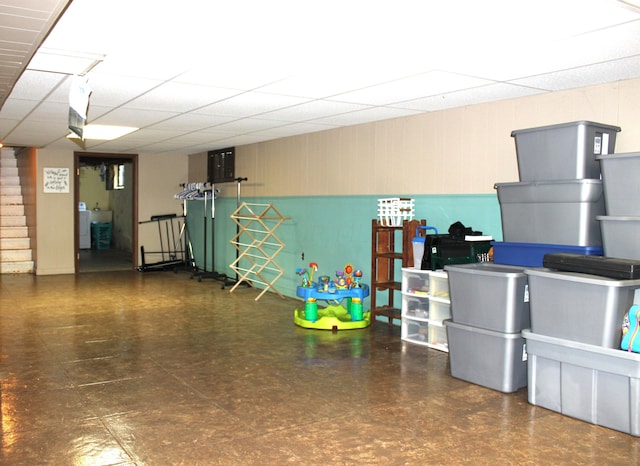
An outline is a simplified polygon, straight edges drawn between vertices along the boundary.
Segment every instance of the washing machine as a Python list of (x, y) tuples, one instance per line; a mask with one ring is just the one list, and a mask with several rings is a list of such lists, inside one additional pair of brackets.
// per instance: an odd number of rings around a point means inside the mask
[(79, 206), (79, 249), (91, 249), (91, 212), (86, 210), (86, 206), (82, 201)]

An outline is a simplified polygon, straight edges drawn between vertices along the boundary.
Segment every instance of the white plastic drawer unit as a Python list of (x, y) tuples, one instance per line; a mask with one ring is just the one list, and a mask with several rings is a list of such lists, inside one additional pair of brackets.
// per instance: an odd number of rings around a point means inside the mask
[(429, 343), (429, 323), (425, 320), (420, 320), (406, 319), (402, 318), (401, 336), (403, 340), (426, 345)]
[(445, 271), (434, 271), (429, 274), (429, 286), (430, 288), (429, 295), (431, 299), (436, 299), (446, 301), (448, 302), (450, 298), (449, 290), (448, 275)]
[(430, 316), (430, 302), (427, 296), (412, 295), (409, 293), (403, 293), (402, 317), (406, 317), (419, 320), (427, 320)]
[(421, 270), (413, 268), (402, 268), (402, 318), (401, 337), (405, 341), (430, 347), (442, 351), (448, 351), (447, 336), (443, 321), (451, 317), (447, 273), (443, 271), (437, 271)]
[(409, 268), (403, 268), (402, 275), (402, 291), (408, 294), (413, 294), (421, 296), (427, 296), (429, 292), (429, 271), (425, 271)]

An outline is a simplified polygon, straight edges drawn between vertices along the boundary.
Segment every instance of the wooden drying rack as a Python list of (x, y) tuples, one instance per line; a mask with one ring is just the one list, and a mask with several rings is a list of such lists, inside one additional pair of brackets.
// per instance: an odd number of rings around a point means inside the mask
[[(256, 301), (266, 292), (271, 289), (281, 297), (285, 298), (273, 285), (285, 273), (275, 260), (276, 256), (284, 249), (285, 245), (278, 237), (275, 232), (282, 223), (290, 218), (284, 216), (271, 204), (259, 204), (243, 202), (231, 215), (231, 219), (238, 225), (238, 232), (230, 242), (238, 251), (237, 258), (229, 265), (238, 275), (237, 283), (229, 290), (233, 292), (243, 281), (255, 288), (254, 283), (266, 286), (255, 299)], [(239, 263), (244, 259), (243, 266)]]

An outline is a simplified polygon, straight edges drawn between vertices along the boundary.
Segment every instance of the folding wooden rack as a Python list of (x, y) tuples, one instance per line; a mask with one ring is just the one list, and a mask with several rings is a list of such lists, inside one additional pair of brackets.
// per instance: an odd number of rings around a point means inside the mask
[(238, 226), (238, 231), (231, 241), (238, 252), (237, 257), (229, 266), (237, 273), (238, 280), (230, 290), (232, 293), (243, 281), (255, 288), (255, 284), (260, 284), (265, 286), (255, 300), (257, 301), (269, 288), (283, 298), (285, 297), (274, 287), (275, 282), (285, 273), (275, 260), (276, 256), (284, 249), (285, 245), (278, 237), (275, 232), (282, 223), (290, 218), (284, 216), (271, 204), (257, 204), (244, 202), (229, 216)]

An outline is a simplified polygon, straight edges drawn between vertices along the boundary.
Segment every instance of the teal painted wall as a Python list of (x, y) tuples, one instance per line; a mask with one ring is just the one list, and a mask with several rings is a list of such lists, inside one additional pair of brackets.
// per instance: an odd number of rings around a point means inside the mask
[[(307, 267), (312, 260), (320, 265), (317, 274), (334, 275), (335, 270), (343, 268), (347, 262), (364, 271), (363, 281), (369, 284), (371, 269), (371, 220), (377, 217), (378, 196), (323, 196), (309, 197), (243, 198), (242, 202), (260, 204), (272, 204), (282, 215), (290, 218), (279, 227), (276, 234), (286, 246), (275, 260), (284, 271), (284, 275), (275, 283), (276, 289), (285, 296), (295, 297), (295, 291), (301, 279), (294, 273), (297, 267)], [(415, 219), (427, 219), (427, 224), (435, 227), (445, 234), (451, 224), (457, 221), (502, 241), (500, 209), (496, 194), (460, 195), (430, 195), (412, 196), (404, 193), (401, 197), (412, 197), (415, 201)], [(236, 225), (229, 216), (238, 208), (236, 198), (220, 198), (215, 201), (215, 220), (214, 247), (207, 246), (207, 269), (235, 277), (235, 273), (229, 266), (236, 258), (236, 250), (230, 241), (236, 233)], [(198, 267), (203, 267), (204, 201), (192, 199), (187, 205), (189, 230)], [(211, 229), (209, 224), (207, 239), (211, 245)], [(210, 223), (210, 204), (206, 214)], [(265, 207), (254, 207), (256, 213)], [(300, 257), (304, 251), (304, 260)]]

